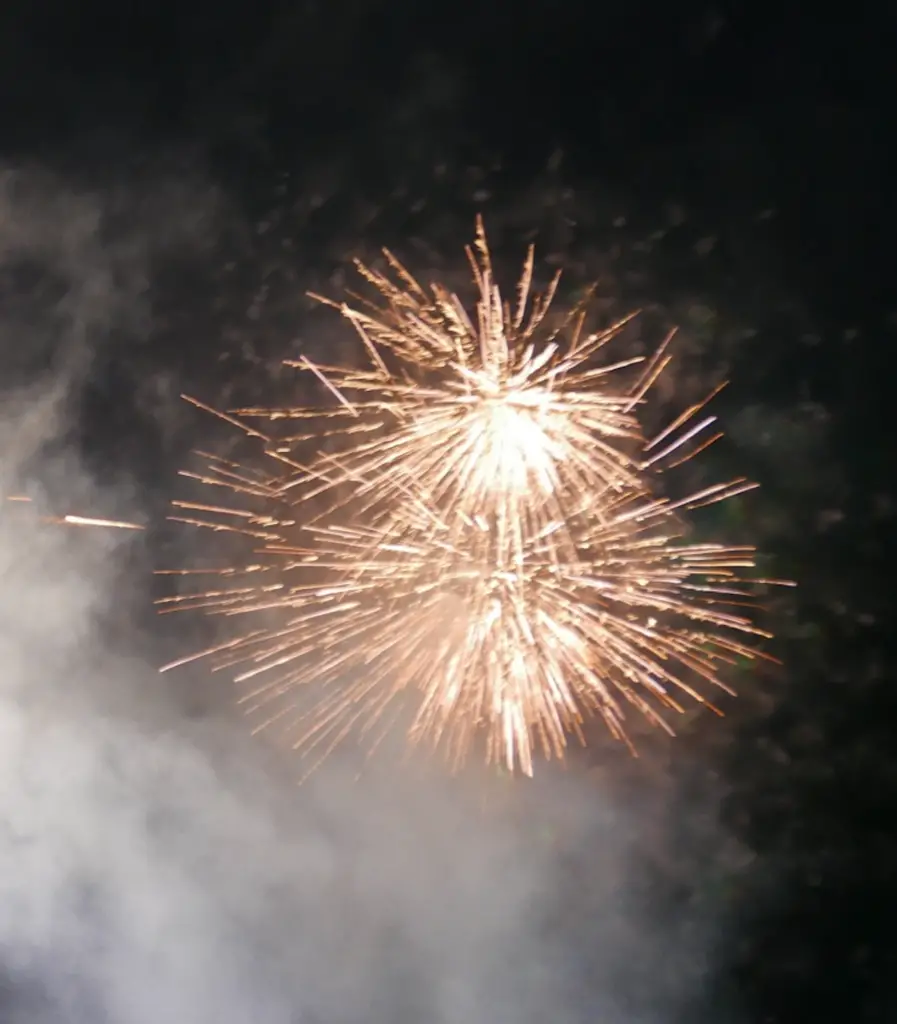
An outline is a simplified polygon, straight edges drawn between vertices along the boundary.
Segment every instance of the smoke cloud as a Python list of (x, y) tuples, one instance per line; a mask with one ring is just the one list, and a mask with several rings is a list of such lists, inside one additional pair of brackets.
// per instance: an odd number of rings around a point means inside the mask
[(657, 856), (666, 841), (658, 808), (624, 806), (611, 789), (573, 769), (516, 786), (473, 773), (451, 780), (417, 762), (411, 771), (384, 762), (359, 775), (352, 755), (334, 757), (302, 786), (294, 785), (293, 767), (251, 739), (228, 707), (228, 687), (221, 681), (221, 709), (190, 718), (155, 670), (163, 658), (145, 621), (112, 630), (116, 609), (149, 607), (150, 581), (127, 573), (143, 540), (111, 531), (66, 529), (40, 521), (52, 509), (35, 484), (52, 477), (54, 495), (69, 493), (140, 519), (147, 505), (127, 486), (95, 481), (70, 442), (80, 385), (89, 371), (95, 342), (139, 309), (143, 329), (149, 273), (141, 245), (103, 246), (104, 197), (79, 197), (50, 180), (7, 176), (0, 194), (4, 235), (0, 248), (4, 290), (0, 486), (5, 496), (29, 486), (36, 500), (27, 506), (0, 502), (0, 1018), (13, 1024), (308, 1022), (312, 1024), (508, 1024), (668, 1020), (680, 999), (686, 942), (672, 953), (672, 930), (632, 896), (631, 854), (646, 843)]

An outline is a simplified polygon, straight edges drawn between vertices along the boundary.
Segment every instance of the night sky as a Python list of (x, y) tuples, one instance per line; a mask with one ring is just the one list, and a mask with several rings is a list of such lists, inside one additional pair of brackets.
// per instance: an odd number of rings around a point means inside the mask
[[(335, 983), (306, 1000), (286, 952), (272, 958), (268, 1002), (264, 944), (286, 927), (300, 959), (308, 917), (270, 910), (248, 883), (226, 949), (247, 958), (245, 1021), (518, 1023), (554, 1004), (557, 1022), (895, 1021), (897, 866), (893, 563), (895, 451), (885, 394), (897, 338), (894, 243), (897, 226), (897, 15), (890, 5), (859, 1), (830, 14), (800, 5), (533, 2), (435, 5), (352, 0), (208, 4), (164, 2), (143, 5), (11, 3), (0, 14), (0, 345), (4, 489), (29, 488), (53, 509), (86, 508), (147, 523), (147, 533), (114, 548), (79, 534), (74, 561), (33, 542), (72, 581), (102, 572), (107, 599), (94, 611), (91, 651), (152, 667), (185, 650), (192, 627), (158, 620), (151, 609), (151, 568), (174, 560), (185, 540), (162, 523), (189, 449), (226, 438), (177, 397), (186, 391), (216, 405), (288, 394), (294, 380), (278, 363), (304, 349), (325, 352), (341, 328), (314, 311), (304, 292), (338, 289), (346, 262), (387, 245), (422, 274), (464, 275), (460, 255), (480, 211), (509, 285), (528, 243), (582, 286), (595, 279), (615, 311), (641, 307), (682, 332), (681, 388), (732, 381), (716, 405), (729, 439), (710, 460), (722, 474), (751, 476), (762, 484), (734, 521), (721, 512), (707, 526), (759, 545), (773, 573), (799, 582), (767, 611), (783, 668), (743, 675), (724, 719), (695, 715), (672, 744), (656, 742), (637, 764), (601, 740), (574, 768), (568, 816), (537, 786), (494, 827), (489, 856), (470, 853), (471, 872), (448, 872), (446, 903), (470, 901), (464, 935), (506, 934), (495, 922), (477, 924), (478, 893), (509, 872), (518, 847), (549, 831), (551, 851), (538, 854), (541, 918), (467, 1009), (445, 1000), (435, 955), (403, 954), (432, 907), (424, 897), (388, 922), (364, 894), (381, 876), (364, 870), (344, 887), (333, 918), (363, 916), (364, 944), (395, 953), (366, 962), (350, 1000)], [(23, 1021), (231, 1021), (202, 995), (217, 970), (194, 955), (151, 1014), (154, 944), (135, 939), (125, 972), (139, 995), (123, 999), (113, 966), (93, 974), (84, 942), (107, 948), (101, 883), (72, 877), (92, 927), (66, 933), (54, 903), (33, 928), (0, 926), (0, 1020)], [(105, 716), (184, 738), (178, 755), (219, 781), (235, 820), (247, 789), (284, 774), (230, 717), (228, 684), (199, 672), (177, 685), (144, 669), (139, 683), (103, 682), (72, 714)], [(413, 844), (448, 855), (470, 824), (466, 802), (444, 795), (448, 824), (416, 835), (422, 791), (399, 788), (396, 833), (378, 832), (371, 858), (390, 878)], [(47, 828), (60, 803), (39, 795), (41, 825), (22, 811), (32, 790), (7, 781), (0, 790), (0, 869), (8, 874), (58, 848), (25, 832)], [(248, 873), (276, 861), (276, 884), (289, 889), (288, 852), (297, 833), (321, 828), (343, 856), (356, 827), (337, 812), (310, 825), (296, 793), (280, 779), (267, 811), (291, 820), (283, 852), (246, 853)], [(4, 610), (6, 674), (63, 639)], [(24, 871), (0, 887), (0, 917), (36, 919), (38, 874)], [(124, 744), (115, 772), (124, 808), (146, 790)], [(3, 609), (26, 592), (4, 536)], [(5, 774), (36, 771), (60, 754), (37, 742)], [(341, 972), (356, 971), (337, 928), (321, 961)], [(177, 829), (146, 825), (161, 859), (179, 856)], [(199, 848), (219, 833), (189, 812)], [(281, 842), (252, 813), (258, 846)], [(62, 854), (58, 898), (71, 910)], [(13, 697), (21, 721), (32, 698)], [(171, 902), (163, 871), (152, 884)]]

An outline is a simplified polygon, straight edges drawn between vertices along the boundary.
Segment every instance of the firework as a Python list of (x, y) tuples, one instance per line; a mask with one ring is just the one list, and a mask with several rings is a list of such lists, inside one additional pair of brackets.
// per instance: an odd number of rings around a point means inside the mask
[[(185, 474), (212, 488), (241, 496), (241, 505), (179, 502), (176, 520), (245, 537), (253, 553), (245, 565), (218, 570), (219, 584), (162, 600), (164, 609), (218, 615), (251, 623), (223, 645), (196, 655), (234, 673), (260, 729), (279, 726), (298, 749), (327, 751), (354, 730), (376, 737), (403, 721), (411, 740), (440, 746), (459, 764), (482, 739), (488, 759), (531, 775), (536, 754), (562, 756), (569, 735), (580, 735), (586, 718), (601, 716), (622, 740), (626, 704), (668, 729), (662, 710), (680, 711), (683, 698), (706, 703), (700, 685), (727, 689), (719, 670), (731, 661), (758, 656), (744, 636), (764, 637), (741, 609), (751, 598), (753, 549), (683, 543), (680, 511), (733, 497), (754, 486), (743, 479), (713, 486), (678, 502), (652, 494), (650, 472), (688, 459), (718, 438), (698, 402), (651, 440), (642, 436), (637, 409), (669, 361), (668, 337), (650, 359), (600, 360), (627, 321), (587, 334), (585, 307), (552, 317), (557, 277), (543, 299), (532, 298), (533, 252), (528, 255), (513, 308), (501, 301), (481, 223), (475, 248), (468, 253), (479, 301), (470, 317), (457, 297), (437, 284), (428, 292), (388, 253), (393, 278), (358, 267), (381, 301), (335, 304), (357, 331), (370, 365), (359, 369), (298, 362), (319, 380), (332, 402), (323, 407), (216, 413), (260, 443), (264, 459), (252, 468), (209, 456), (203, 470)], [(262, 420), (300, 422), (307, 428), (279, 438), (252, 425)]]
[[(232, 669), (244, 691), (242, 702), (261, 728), (278, 727), (299, 750), (327, 752), (354, 729), (378, 737), (399, 720), (406, 722), (410, 740), (440, 746), (459, 765), (482, 738), (487, 759), (532, 775), (535, 754), (563, 757), (568, 734), (582, 735), (583, 721), (599, 714), (618, 738), (625, 739), (624, 707), (627, 703), (669, 731), (661, 710), (683, 711), (680, 701), (690, 698), (712, 707), (697, 688), (701, 682), (726, 689), (717, 672), (721, 666), (758, 655), (741, 636), (767, 636), (733, 609), (750, 597), (749, 582), (740, 576), (752, 562), (752, 549), (678, 543), (675, 507), (630, 492), (606, 507), (602, 520), (583, 525), (580, 556), (573, 563), (560, 560), (551, 532), (529, 539), (519, 568), (498, 565), (496, 538), (486, 526), (470, 522), (459, 546), (457, 533), (426, 519), (396, 543), (378, 530), (333, 526), (296, 529), (294, 522), (270, 520), (252, 535), (268, 540), (257, 548), (255, 565), (220, 571), (222, 586), (163, 599), (163, 607), (259, 620), (276, 610), (281, 618), (277, 628), (250, 628), (225, 644), (192, 657), (210, 657), (217, 669)], [(296, 696), (311, 686), (321, 690), (309, 709)]]
[[(379, 305), (356, 297), (356, 305), (323, 301), (339, 309), (355, 328), (369, 359), (367, 368), (326, 366), (304, 359), (290, 364), (316, 376), (333, 400), (326, 408), (236, 409), (231, 420), (253, 435), (260, 420), (312, 422), (314, 430), (270, 439), (272, 451), (294, 471), (292, 485), (305, 501), (317, 500), (330, 511), (345, 493), (368, 522), (388, 520), (395, 531), (411, 492), (449, 524), (480, 518), (493, 523), (510, 559), (519, 558), (525, 536), (566, 520), (565, 502), (587, 492), (599, 506), (605, 494), (639, 486), (646, 466), (636, 408), (668, 362), (667, 339), (650, 360), (636, 358), (598, 363), (599, 354), (624, 328), (630, 317), (597, 332), (585, 333), (585, 302), (560, 316), (552, 316), (559, 275), (554, 278), (544, 298), (531, 296), (534, 250), (529, 251), (513, 308), (504, 302), (496, 284), (482, 223), (478, 222), (476, 246), (467, 252), (479, 298), (472, 318), (456, 296), (437, 284), (428, 293), (390, 253), (385, 254), (396, 281), (359, 263), (358, 270), (380, 298)], [(571, 555), (576, 545), (566, 533), (555, 541)], [(641, 371), (623, 383), (621, 371), (638, 366)], [(323, 432), (329, 437), (326, 454), (317, 449)], [(709, 418), (691, 433), (695, 436), (713, 421)]]

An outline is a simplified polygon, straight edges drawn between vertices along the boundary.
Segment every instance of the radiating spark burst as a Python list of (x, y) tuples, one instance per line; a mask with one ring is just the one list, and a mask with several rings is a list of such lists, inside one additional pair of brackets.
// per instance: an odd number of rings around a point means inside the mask
[[(414, 491), (450, 525), (478, 516), (491, 522), (507, 560), (520, 559), (526, 536), (554, 525), (558, 552), (573, 558), (577, 543), (565, 528), (568, 504), (588, 492), (599, 515), (604, 496), (644, 486), (646, 469), (671, 456), (690, 457), (683, 447), (694, 442), (705, 448), (721, 435), (707, 436), (715, 417), (697, 417), (717, 389), (646, 445), (636, 412), (649, 389), (669, 364), (672, 332), (651, 356), (601, 361), (606, 346), (620, 335), (631, 315), (598, 332), (586, 333), (587, 299), (563, 314), (551, 315), (561, 274), (556, 274), (543, 297), (532, 295), (534, 249), (529, 249), (513, 306), (504, 302), (495, 280), (482, 222), (478, 220), (475, 246), (466, 250), (478, 296), (474, 315), (470, 317), (458, 297), (437, 283), (427, 292), (388, 251), (384, 252), (396, 280), (357, 263), (358, 271), (379, 295), (379, 304), (355, 296), (355, 305), (314, 297), (339, 309), (355, 328), (368, 358), (367, 368), (316, 365), (306, 358), (286, 363), (315, 375), (333, 401), (327, 406), (271, 409), (247, 408), (216, 414), (267, 444), (267, 450), (292, 472), (290, 486), (299, 497), (332, 511), (345, 494), (368, 523), (391, 519), (391, 530), (399, 529), (408, 491)], [(251, 424), (263, 421), (311, 421), (313, 430), (276, 437)]]
[[(358, 263), (358, 271), (380, 296), (380, 306), (360, 298), (354, 306), (315, 297), (339, 309), (357, 331), (370, 362), (366, 368), (320, 365), (305, 358), (287, 364), (314, 374), (334, 400), (328, 408), (236, 409), (229, 418), (252, 435), (261, 433), (248, 423), (264, 420), (315, 421), (313, 432), (268, 439), (270, 448), (295, 470), (295, 484), (306, 500), (348, 491), (370, 522), (400, 516), (408, 490), (415, 490), (448, 524), (483, 516), (493, 523), (509, 557), (519, 557), (526, 534), (566, 521), (565, 502), (588, 492), (598, 505), (605, 494), (639, 486), (647, 464), (636, 409), (668, 362), (668, 337), (651, 359), (633, 358), (598, 364), (600, 351), (619, 335), (632, 316), (598, 332), (587, 333), (585, 302), (559, 318), (550, 316), (560, 276), (556, 274), (544, 298), (531, 295), (535, 251), (529, 251), (513, 308), (504, 302), (495, 281), (482, 223), (478, 220), (476, 245), (467, 251), (479, 300), (472, 318), (456, 296), (437, 283), (427, 292), (387, 250), (396, 281)], [(330, 451), (305, 455), (306, 445), (319, 441), (325, 416)], [(564, 530), (555, 541), (570, 556), (576, 547)], [(625, 382), (620, 371), (640, 365), (640, 372)], [(708, 418), (691, 432), (696, 435), (713, 422)]]
[[(162, 599), (163, 609), (247, 618), (261, 623), (222, 645), (178, 662), (211, 656), (216, 669), (236, 669), (236, 679), (246, 689), (241, 702), (259, 719), (258, 729), (279, 725), (297, 749), (326, 753), (354, 730), (378, 735), (411, 709), (408, 738), (441, 746), (457, 766), (483, 737), (488, 759), (532, 775), (535, 754), (562, 757), (569, 733), (581, 736), (584, 720), (601, 715), (616, 738), (625, 739), (624, 704), (633, 705), (652, 722), (671, 732), (661, 710), (681, 711), (683, 697), (714, 707), (699, 692), (701, 682), (728, 691), (717, 671), (740, 658), (765, 657), (738, 636), (767, 637), (738, 609), (750, 600), (752, 584), (777, 582), (746, 579), (743, 572), (753, 564), (753, 548), (679, 543), (676, 504), (630, 491), (607, 504), (601, 521), (583, 517), (577, 560), (559, 560), (552, 531), (529, 539), (520, 568), (497, 563), (497, 540), (486, 524), (467, 521), (459, 546), (456, 531), (425, 517), (397, 543), (378, 529), (329, 525), (299, 529), (288, 519), (248, 519), (247, 532), (260, 541), (255, 565), (216, 571), (226, 578), (219, 587)], [(296, 696), (311, 685), (321, 688), (311, 707), (302, 710)], [(186, 519), (208, 527), (237, 529), (220, 509), (221, 521)], [(696, 504), (724, 491), (712, 488), (681, 504)], [(264, 624), (273, 609), (283, 616), (275, 629)], [(283, 496), (276, 484), (269, 495), (274, 506)]]
[[(597, 362), (626, 322), (586, 335), (584, 307), (549, 323), (557, 277), (544, 298), (530, 298), (534, 253), (529, 252), (513, 310), (501, 301), (481, 223), (475, 248), (468, 253), (479, 298), (473, 319), (455, 296), (437, 284), (428, 293), (387, 253), (398, 282), (358, 265), (383, 301), (337, 306), (356, 328), (371, 363), (367, 370), (297, 363), (314, 374), (334, 399), (330, 407), (214, 412), (262, 444), (266, 463), (249, 468), (209, 455), (204, 469), (184, 475), (241, 496), (243, 507), (178, 501), (180, 522), (245, 536), (254, 546), (252, 565), (221, 569), (222, 586), (163, 600), (164, 609), (254, 618), (255, 624), (222, 646), (201, 653), (251, 686), (243, 702), (261, 716), (259, 729), (280, 722), (298, 748), (328, 750), (357, 727), (363, 734), (389, 725), (411, 699), (409, 738), (441, 745), (460, 763), (481, 735), (489, 758), (531, 774), (535, 753), (562, 755), (566, 741), (590, 715), (602, 715), (615, 736), (624, 740), (623, 711), (627, 702), (664, 727), (661, 708), (679, 709), (683, 695), (701, 702), (700, 683), (727, 689), (717, 671), (731, 660), (761, 656), (736, 636), (764, 637), (736, 607), (750, 601), (752, 549), (680, 544), (679, 510), (728, 499), (755, 486), (742, 479), (713, 486), (678, 503), (652, 496), (648, 472), (685, 461), (721, 436), (705, 436), (715, 418), (699, 415), (707, 400), (692, 406), (649, 442), (642, 435), (636, 409), (669, 362), (668, 337), (651, 359)], [(250, 425), (262, 419), (309, 421), (312, 429), (280, 439)], [(320, 699), (303, 711), (301, 693), (308, 684), (319, 686)], [(626, 384), (619, 371), (642, 362), (635, 379)]]

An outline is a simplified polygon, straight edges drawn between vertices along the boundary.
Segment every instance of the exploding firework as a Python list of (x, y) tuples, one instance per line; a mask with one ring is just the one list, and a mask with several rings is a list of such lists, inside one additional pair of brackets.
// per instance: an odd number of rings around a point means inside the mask
[[(481, 224), (469, 254), (478, 299), (474, 316), (441, 285), (426, 290), (388, 253), (395, 279), (358, 267), (381, 301), (336, 304), (358, 333), (370, 364), (362, 369), (299, 362), (324, 385), (333, 402), (324, 408), (242, 409), (221, 416), (261, 443), (265, 459), (250, 468), (214, 457), (190, 477), (241, 497), (241, 506), (177, 502), (181, 522), (244, 536), (253, 552), (246, 564), (218, 570), (219, 585), (163, 599), (164, 610), (203, 612), (253, 623), (223, 644), (198, 655), (235, 674), (260, 728), (279, 726), (297, 748), (325, 753), (355, 730), (374, 738), (403, 722), (412, 741), (439, 745), (459, 764), (481, 739), (488, 759), (531, 775), (535, 754), (562, 756), (569, 735), (580, 735), (586, 718), (598, 716), (623, 740), (625, 704), (668, 729), (662, 710), (681, 711), (683, 698), (706, 703), (700, 685), (727, 689), (719, 670), (729, 662), (759, 656), (744, 636), (765, 637), (742, 611), (760, 581), (749, 579), (753, 549), (684, 543), (680, 511), (733, 497), (754, 486), (742, 479), (709, 487), (678, 502), (651, 493), (649, 472), (684, 461), (717, 439), (700, 402), (649, 441), (642, 434), (636, 410), (669, 361), (669, 337), (649, 360), (600, 361), (626, 321), (587, 334), (585, 308), (551, 317), (557, 277), (543, 299), (532, 298), (533, 252), (528, 255), (513, 308), (501, 301)], [(305, 422), (303, 431), (275, 438), (250, 424), (261, 420)]]
[[(313, 373), (334, 400), (325, 408), (236, 409), (233, 419), (251, 434), (259, 421), (306, 421), (314, 429), (280, 437), (270, 448), (294, 471), (291, 484), (301, 501), (317, 501), (330, 512), (344, 494), (367, 523), (387, 521), (394, 536), (412, 494), (452, 528), (474, 518), (491, 523), (508, 562), (520, 558), (527, 536), (555, 527), (557, 548), (572, 556), (575, 540), (556, 526), (567, 522), (567, 503), (589, 493), (598, 509), (605, 496), (642, 486), (644, 469), (668, 452), (646, 458), (636, 408), (669, 361), (668, 337), (652, 357), (600, 362), (601, 350), (620, 334), (631, 316), (597, 332), (585, 333), (586, 302), (556, 316), (553, 308), (559, 274), (542, 298), (532, 296), (534, 253), (530, 248), (513, 307), (504, 302), (495, 280), (482, 222), (477, 223), (476, 245), (467, 252), (479, 300), (471, 317), (457, 297), (438, 283), (428, 293), (390, 253), (385, 254), (395, 280), (358, 263), (358, 270), (380, 299), (379, 305), (354, 296), (355, 304), (319, 300), (338, 309), (356, 330), (369, 360), (366, 368), (326, 366), (304, 359), (288, 364)], [(709, 417), (676, 442), (680, 446), (714, 422)], [(637, 367), (640, 371), (623, 381), (623, 370)], [(321, 435), (328, 437), (327, 453), (320, 451)]]
[[(573, 563), (560, 560), (551, 533), (529, 539), (519, 568), (502, 568), (496, 561), (496, 540), (486, 526), (470, 522), (459, 546), (456, 532), (426, 520), (397, 543), (377, 530), (328, 526), (297, 530), (294, 523), (270, 520), (256, 535), (268, 535), (252, 567), (220, 570), (228, 585), (162, 600), (167, 609), (259, 618), (276, 611), (283, 617), (277, 627), (253, 629), (197, 656), (211, 657), (217, 669), (235, 668), (243, 703), (262, 729), (277, 725), (299, 750), (326, 752), (355, 729), (379, 737), (398, 721), (406, 721), (410, 740), (442, 745), (454, 764), (461, 763), (482, 737), (487, 759), (532, 774), (535, 753), (562, 757), (568, 734), (580, 735), (585, 718), (602, 715), (614, 735), (624, 739), (624, 704), (631, 704), (653, 722), (669, 729), (661, 710), (683, 711), (680, 701), (689, 698), (711, 706), (697, 688), (700, 681), (725, 689), (718, 668), (757, 654), (739, 635), (767, 636), (730, 608), (750, 597), (750, 587), (739, 575), (752, 561), (752, 549), (678, 543), (675, 508), (628, 493), (606, 508), (604, 517), (583, 527), (580, 556)], [(307, 709), (296, 696), (311, 685), (320, 687), (320, 698)]]

